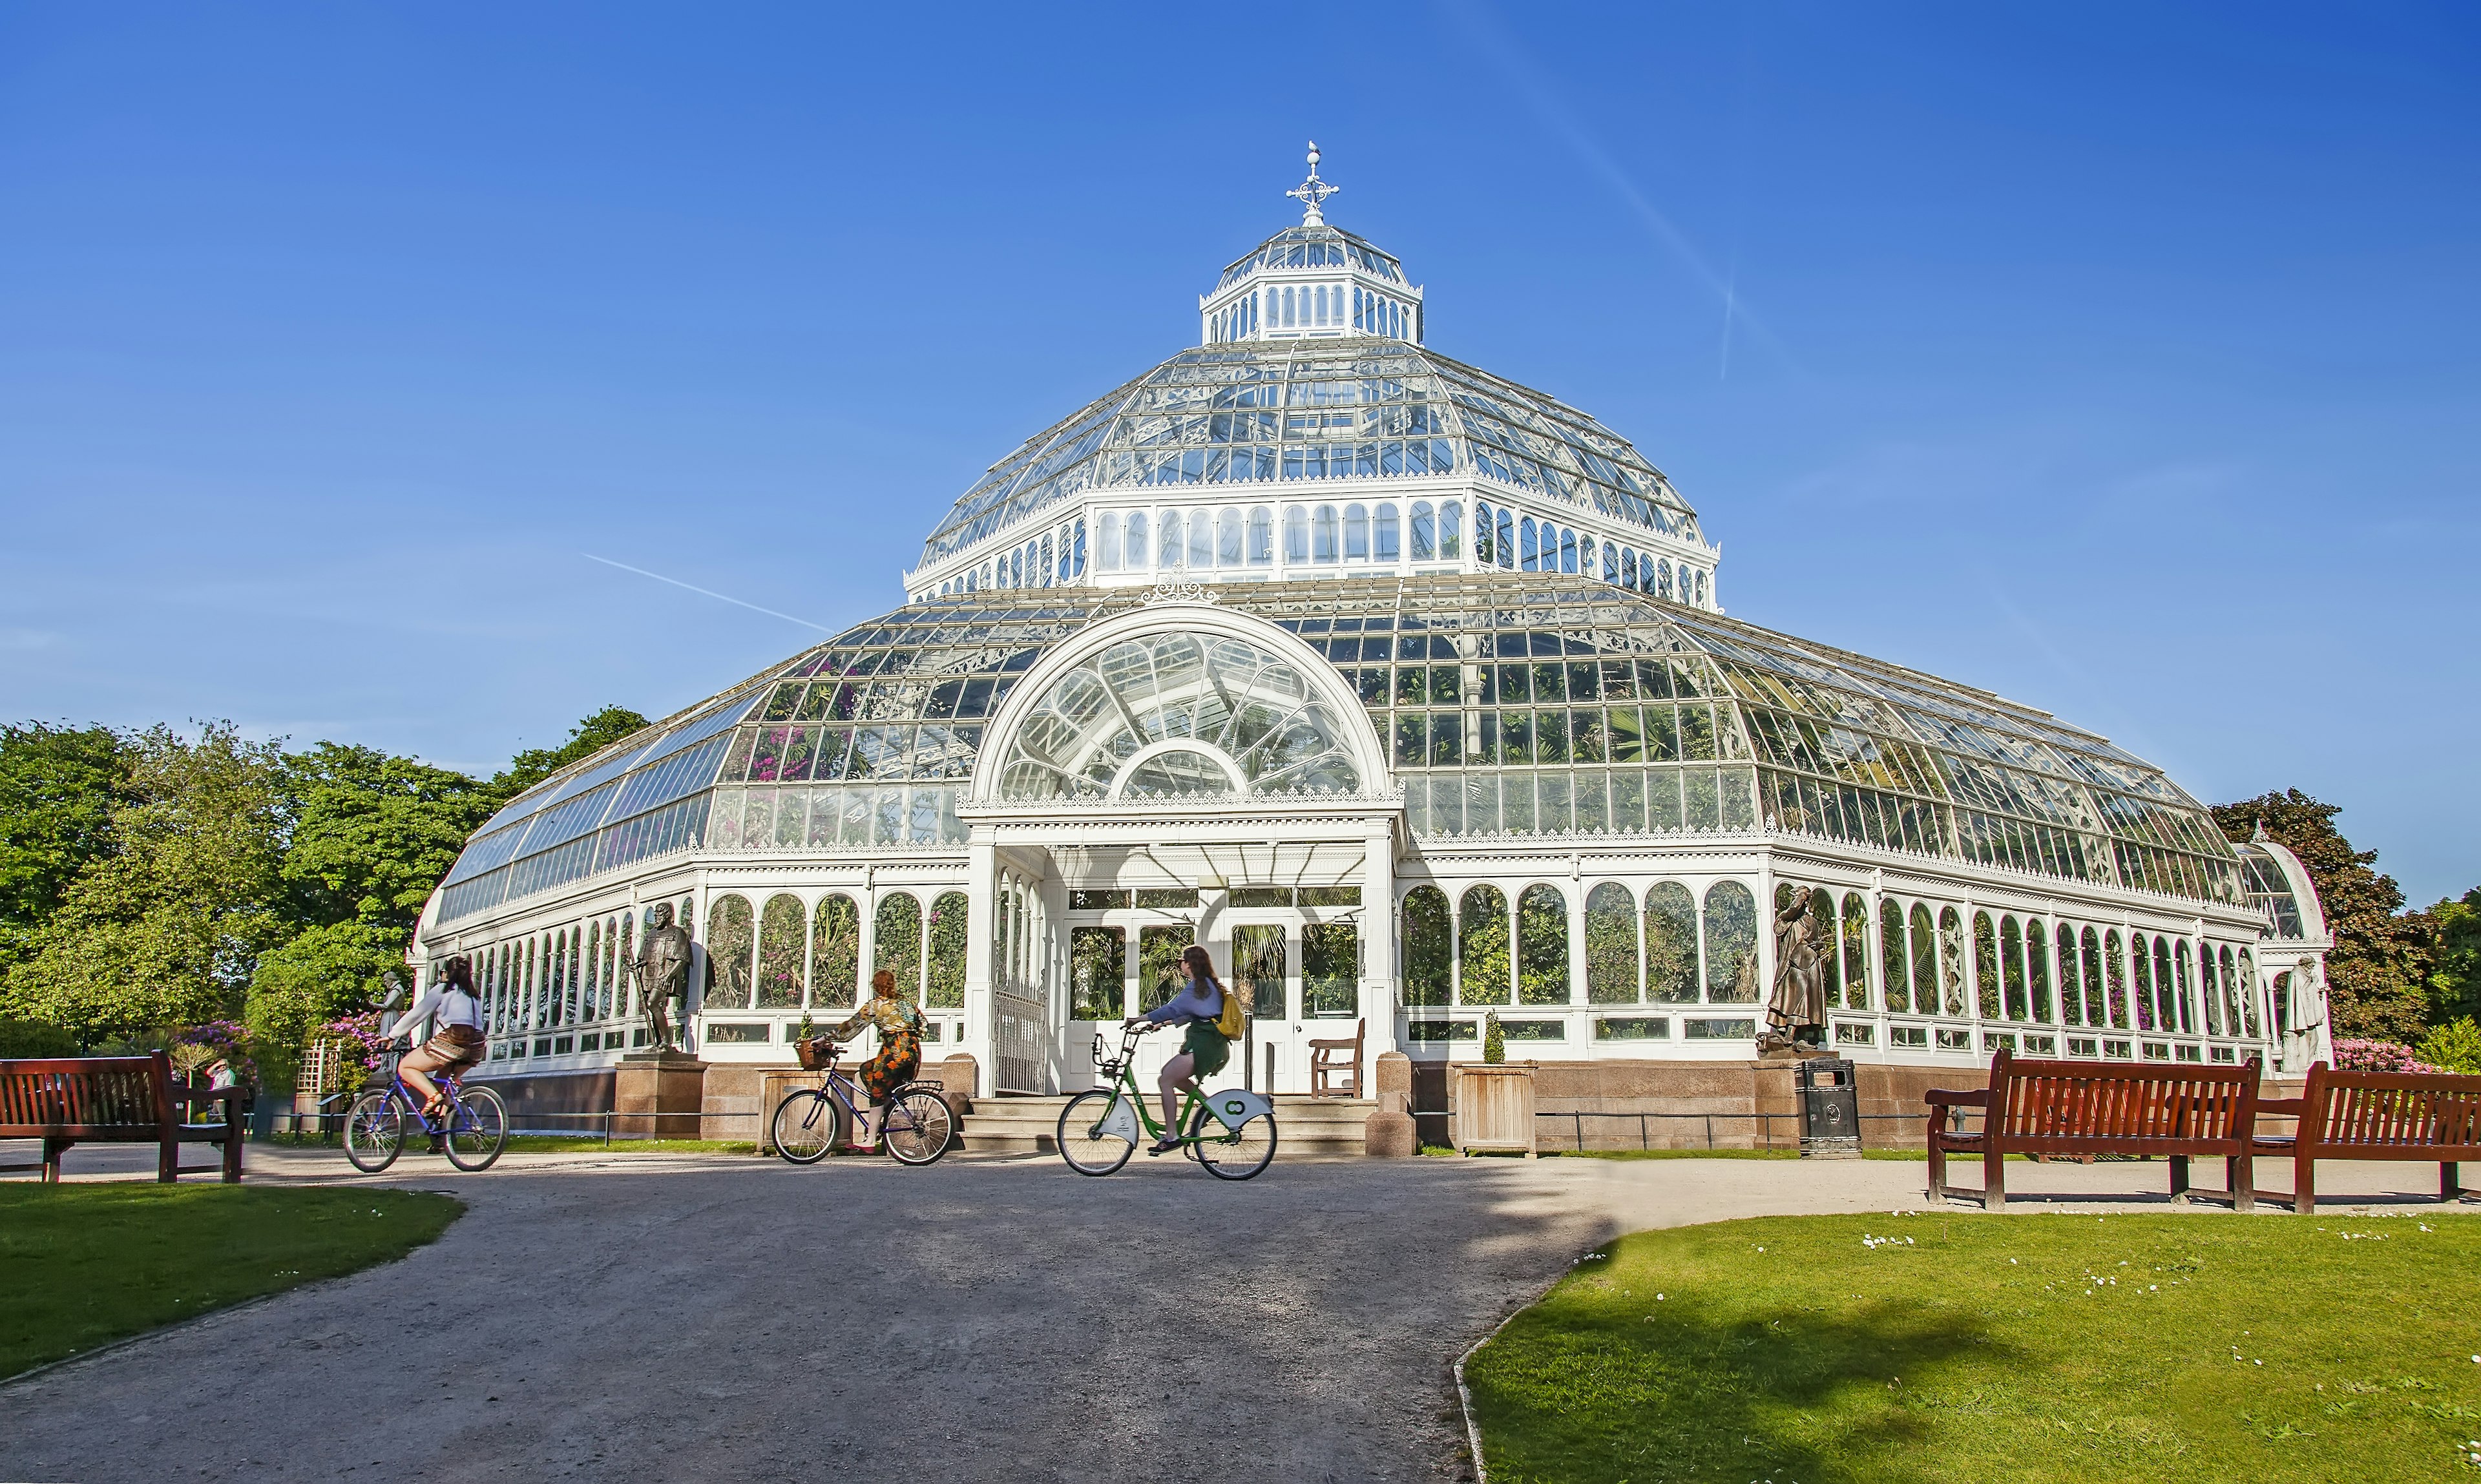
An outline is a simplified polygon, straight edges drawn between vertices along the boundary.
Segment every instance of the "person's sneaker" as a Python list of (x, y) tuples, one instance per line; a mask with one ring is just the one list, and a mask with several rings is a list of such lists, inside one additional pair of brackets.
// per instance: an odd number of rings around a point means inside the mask
[(1181, 1141), (1173, 1137), (1165, 1137), (1151, 1145), (1146, 1152), (1151, 1156), (1160, 1156), (1181, 1147)]
[(443, 1135), (431, 1135), (429, 1141), (429, 1152), (432, 1154), (444, 1154), (446, 1150), (446, 1141)]

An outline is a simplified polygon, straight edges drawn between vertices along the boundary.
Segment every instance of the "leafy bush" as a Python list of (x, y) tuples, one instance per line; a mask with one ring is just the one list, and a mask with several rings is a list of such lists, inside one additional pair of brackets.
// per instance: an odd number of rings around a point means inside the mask
[(0, 1017), (0, 1058), (36, 1058), (75, 1056), (81, 1052), (76, 1036), (64, 1028), (39, 1020)]
[(1487, 1014), (1485, 1018), (1482, 1049), (1484, 1064), (1500, 1064), (1505, 1062), (1504, 1033), (1499, 1017), (1495, 1011)]
[(187, 1074), (221, 1058), (227, 1063), (238, 1085), (257, 1085), (257, 1067), (248, 1049), (249, 1033), (239, 1022), (221, 1020), (193, 1025), (175, 1033), (168, 1050), (176, 1067)]
[(2417, 1048), (2421, 1057), (2442, 1071), (2463, 1074), (2481, 1074), (2481, 1026), (2470, 1016), (2435, 1028)]
[(2421, 1060), (2412, 1047), (2399, 1042), (2371, 1039), (2347, 1039), (2337, 1041), (2335, 1064), (2337, 1070), (2421, 1074), (2434, 1073), (2440, 1069)]

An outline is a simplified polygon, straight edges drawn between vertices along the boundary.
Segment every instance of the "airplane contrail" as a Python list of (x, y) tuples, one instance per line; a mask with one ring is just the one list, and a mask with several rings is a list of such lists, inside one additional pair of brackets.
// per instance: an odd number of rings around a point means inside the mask
[(588, 553), (580, 553), (588, 560), (645, 577), (705, 596), (830, 635), (840, 632), (805, 619), (757, 605), (641, 568)]

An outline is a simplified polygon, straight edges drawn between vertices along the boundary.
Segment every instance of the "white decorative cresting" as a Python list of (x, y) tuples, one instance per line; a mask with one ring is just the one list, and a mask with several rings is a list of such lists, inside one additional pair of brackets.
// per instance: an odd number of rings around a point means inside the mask
[(1320, 152), (1315, 141), (1310, 141), (1307, 153), (1308, 176), (1301, 184), (1287, 192), (1287, 195), (1303, 201), (1305, 206), (1303, 225), (1323, 225), (1322, 202), (1328, 196), (1339, 192), (1342, 188), (1321, 180), (1319, 174)]

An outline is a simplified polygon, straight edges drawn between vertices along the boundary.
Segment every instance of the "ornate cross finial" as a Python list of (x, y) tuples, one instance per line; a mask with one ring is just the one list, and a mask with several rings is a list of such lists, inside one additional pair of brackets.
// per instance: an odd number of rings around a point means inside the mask
[(1308, 145), (1307, 159), (1309, 169), (1308, 176), (1302, 184), (1286, 193), (1288, 196), (1300, 199), (1305, 203), (1304, 225), (1323, 224), (1321, 206), (1326, 197), (1339, 192), (1342, 188), (1320, 180), (1318, 170), (1320, 152), (1314, 140)]

